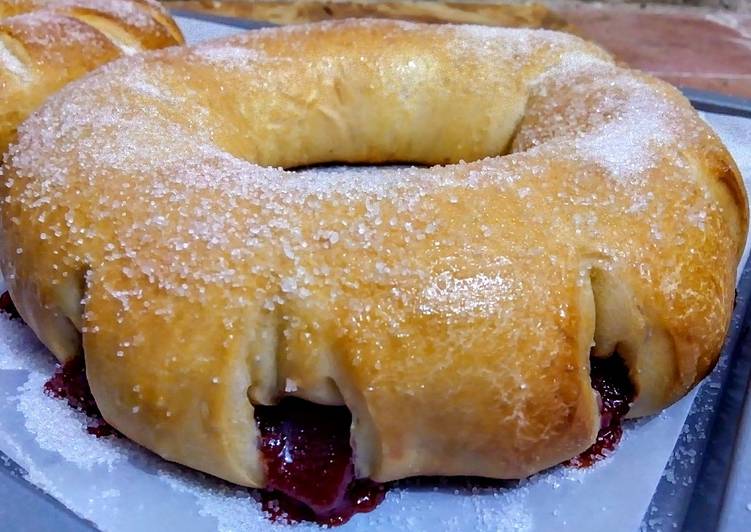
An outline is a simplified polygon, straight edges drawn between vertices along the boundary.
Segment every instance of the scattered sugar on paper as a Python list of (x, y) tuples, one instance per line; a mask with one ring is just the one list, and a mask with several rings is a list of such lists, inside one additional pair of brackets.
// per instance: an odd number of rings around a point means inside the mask
[(0, 315), (0, 370), (24, 370), (29, 372), (26, 382), (18, 389), (17, 402), (18, 411), (23, 415), (26, 429), (32, 434), (41, 448), (57, 453), (64, 458), (82, 468), (89, 469), (96, 465), (106, 465), (110, 467), (123, 458), (124, 447), (132, 447), (132, 443), (92, 437), (87, 431), (87, 416), (69, 407), (66, 401), (49, 396), (44, 391), (44, 384), (55, 371), (55, 364), (50, 354), (29, 328), (17, 321), (8, 319), (6, 315)]
[(18, 408), (25, 418), (25, 428), (34, 435), (36, 443), (43, 449), (57, 453), (65, 459), (87, 470), (97, 465), (105, 465), (111, 470), (114, 464), (126, 458), (123, 447), (133, 447), (128, 441), (115, 438), (98, 438), (91, 435), (86, 431), (88, 418), (85, 414), (70, 407), (66, 401), (51, 397), (44, 392), (44, 385), (50, 375), (45, 373), (31, 372), (25, 384), (19, 389)]
[[(9, 319), (6, 315), (0, 313), (0, 370), (20, 370), (49, 372), (51, 374), (54, 370), (54, 364), (48, 351), (38, 340), (32, 330), (18, 321)], [(0, 290), (4, 290), (1, 285)]]
[[(259, 502), (253, 495), (250, 490), (224, 483), (196, 472), (186, 470), (174, 467), (160, 468), (157, 472), (157, 477), (178, 492), (191, 494), (195, 496), (200, 515), (216, 518), (217, 522), (217, 529), (221, 532), (239, 531), (250, 532), (262, 532), (268, 530), (283, 530), (292, 528), (288, 525), (272, 522), (264, 513)], [(308, 524), (295, 525), (294, 530), (320, 530), (319, 526)]]
[[(449, 518), (440, 522), (441, 529), (450, 532), (459, 532), (471, 529), (480, 532), (490, 531), (509, 532), (525, 532), (534, 529), (534, 520), (525, 502), (528, 495), (528, 489), (522, 485), (512, 488), (478, 487), (463, 486), (457, 489), (442, 485), (442, 479), (433, 479), (433, 491), (427, 496), (421, 495), (421, 491), (431, 484), (423, 485), (416, 492), (409, 488), (395, 488), (388, 492), (386, 500), (380, 508), (374, 512), (360, 516), (361, 520), (376, 530), (425, 530), (425, 517), (435, 515), (439, 508), (450, 506)], [(435, 524), (429, 517), (427, 522)], [(441, 496), (434, 496), (440, 492)]]

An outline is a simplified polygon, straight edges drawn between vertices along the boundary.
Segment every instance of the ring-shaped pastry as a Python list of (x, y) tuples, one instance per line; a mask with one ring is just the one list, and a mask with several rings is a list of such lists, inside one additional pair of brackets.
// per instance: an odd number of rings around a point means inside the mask
[[(63, 363), (83, 353), (92, 391), (105, 419), (130, 438), (165, 457), (246, 486), (265, 486), (265, 470), (258, 452), (254, 405), (272, 405), (286, 396), (350, 408), (356, 475), (382, 481), (417, 475), (472, 475), (517, 479), (566, 460), (591, 445), (601, 424), (597, 396), (589, 381), (590, 357), (621, 356), (637, 393), (629, 415), (653, 414), (681, 397), (715, 365), (733, 306), (736, 269), (747, 234), (747, 202), (739, 172), (725, 147), (674, 87), (616, 64), (604, 51), (575, 37), (551, 32), (372, 21), (345, 21), (258, 31), (191, 47), (162, 50), (117, 61), (66, 87), (23, 124), (6, 160), (2, 214), (2, 269), (21, 315)], [(389, 167), (359, 170), (283, 170), (329, 162), (376, 164), (407, 161), (430, 167)]]

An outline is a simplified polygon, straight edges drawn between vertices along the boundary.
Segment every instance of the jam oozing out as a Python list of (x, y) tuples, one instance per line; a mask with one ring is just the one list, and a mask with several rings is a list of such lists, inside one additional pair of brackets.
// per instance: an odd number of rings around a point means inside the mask
[(626, 415), (635, 396), (635, 390), (629, 378), (627, 367), (621, 357), (616, 354), (605, 359), (590, 357), (590, 374), (592, 386), (598, 393), (600, 397), (601, 426), (595, 443), (588, 449), (565, 464), (579, 468), (585, 468), (604, 458), (610, 451), (614, 450), (622, 435), (621, 419)]
[(4, 312), (9, 315), (13, 319), (20, 319), (20, 316), (10, 296), (9, 292), (5, 291), (0, 296), (0, 311)]
[(71, 407), (84, 413), (89, 417), (88, 432), (98, 437), (103, 437), (120, 434), (104, 420), (96, 404), (90, 389), (86, 375), (83, 357), (79, 357), (62, 366), (58, 366), (54, 375), (44, 385), (45, 392), (54, 397), (66, 400)]
[(368, 480), (355, 478), (350, 441), (351, 416), (347, 408), (318, 405), (295, 398), (285, 398), (276, 406), (255, 406), (255, 415), (261, 434), (260, 448), (265, 461), (268, 491), (262, 494), (263, 506), (273, 517), (293, 521), (314, 521), (320, 524), (335, 525), (348, 521), (355, 513), (366, 512), (376, 507), (385, 497), (386, 486)]

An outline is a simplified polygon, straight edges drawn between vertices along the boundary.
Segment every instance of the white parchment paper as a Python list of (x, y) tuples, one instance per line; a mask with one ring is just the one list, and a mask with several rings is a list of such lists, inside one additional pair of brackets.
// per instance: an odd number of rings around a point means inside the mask
[[(52, 358), (27, 327), (0, 315), (0, 449), (27, 471), (27, 479), (103, 530), (122, 531), (180, 530), (185, 531), (233, 530), (244, 531), (319, 529), (314, 525), (283, 525), (271, 523), (262, 513), (252, 491), (239, 488), (163, 460), (132, 443), (114, 438), (97, 439), (86, 432), (84, 418), (61, 401), (43, 394), (43, 384), (55, 370)], [(658, 416), (628, 424), (617, 452), (588, 470), (557, 468), (509, 488), (475, 488), (460, 486), (434, 486), (391, 490), (384, 503), (371, 513), (356, 515), (341, 531), (441, 530), (474, 531), (509, 530), (636, 531), (678, 437), (695, 394), (691, 394)], [(751, 177), (751, 120), (706, 114), (705, 118), (715, 127), (735, 157), (745, 177)], [(190, 41), (238, 31), (215, 23), (178, 19)]]

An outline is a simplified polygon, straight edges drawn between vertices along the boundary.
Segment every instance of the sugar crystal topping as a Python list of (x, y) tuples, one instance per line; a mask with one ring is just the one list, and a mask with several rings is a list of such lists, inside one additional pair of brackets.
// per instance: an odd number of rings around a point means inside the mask
[[(66, 234), (77, 244), (102, 237), (91, 226), (128, 217), (132, 197), (143, 198), (140, 218), (116, 229), (116, 241), (101, 253), (80, 254), (75, 261), (111, 261), (128, 256), (151, 279), (160, 278), (160, 286), (180, 293), (200, 288), (195, 282), (241, 284), (248, 273), (277, 277), (283, 292), (304, 295), (313, 276), (325, 284), (331, 281), (301, 265), (302, 257), (318, 246), (368, 248), (385, 257), (389, 246), (426, 238), (442, 221), (432, 219), (438, 198), (458, 196), (479, 187), (513, 196), (520, 205), (526, 204), (532, 220), (541, 219), (534, 207), (556, 201), (534, 193), (537, 180), (562, 161), (580, 169), (581, 179), (603, 170), (612, 189), (605, 203), (620, 195), (635, 199), (650, 187), (643, 179), (666, 162), (676, 170), (684, 163), (677, 153), (708, 134), (698, 121), (685, 122), (685, 110), (666, 97), (662, 88), (612, 64), (599, 53), (594, 53), (574, 37), (547, 32), (457, 26), (432, 30), (437, 35), (454, 39), (449, 49), (461, 61), (507, 61), (524, 65), (552, 48), (560, 58), (539, 74), (528, 79), (530, 123), (522, 122), (515, 147), (529, 152), (447, 167), (380, 169), (340, 172), (310, 171), (297, 174), (257, 165), (224, 149), (225, 139), (216, 110), (202, 91), (178, 65), (184, 55), (197, 65), (226, 71), (228, 86), (244, 76), (243, 85), (262, 95), (265, 88), (264, 69), (295, 61), (292, 56), (274, 55), (262, 39), (270, 30), (303, 35), (343, 23), (269, 30), (200, 45), (188, 51), (172, 50), (116, 62), (70, 86), (21, 128), (20, 142), (11, 151), (12, 168), (27, 183), (15, 196), (42, 220), (61, 207), (68, 210), (45, 234)], [(98, 190), (84, 221), (80, 210), (56, 205), (56, 199), (70, 187)], [(271, 270), (253, 258), (264, 242), (278, 242), (285, 251), (286, 273)], [(310, 230), (306, 213), (325, 207), (337, 215)], [(400, 263), (374, 268), (373, 276), (407, 274), (408, 257)], [(576, 178), (564, 194), (585, 202), (587, 193)], [(225, 248), (227, 255), (206, 265), (200, 259), (209, 248)], [(706, 204), (691, 219), (706, 220)], [(370, 27), (373, 22), (348, 22), (349, 27)], [(395, 26), (408, 32), (418, 27), (400, 22)], [(303, 38), (292, 40), (290, 47), (302, 46)], [(567, 100), (566, 109), (559, 109), (560, 95)], [(167, 250), (173, 261), (157, 259)], [(163, 236), (160, 242), (151, 242), (156, 231)], [(560, 204), (552, 211), (566, 218)], [(484, 239), (493, 235), (485, 223)]]
[[(227, 151), (221, 116), (200, 86), (190, 81), (206, 68), (219, 70), (217, 99), (224, 93), (223, 75), (232, 100), (233, 83), (259, 95), (274, 88), (264, 78), (264, 70), (295, 63), (294, 51), (305, 39), (292, 39), (292, 55), (274, 53), (262, 37), (272, 31), (302, 36), (344, 23), (331, 23), (256, 32), (183, 50), (174, 49), (115, 62), (67, 88), (21, 128), (20, 140), (9, 155), (16, 176), (26, 183), (14, 196), (40, 219), (56, 219), (41, 235), (66, 235), (72, 246), (66, 252), (74, 262), (97, 268), (95, 263), (127, 260), (126, 275), (142, 275), (175, 294), (199, 296), (207, 285), (250, 286), (260, 277), (269, 280), (253, 288), (268, 309), (282, 298), (307, 296), (315, 286), (330, 286), (334, 299), (341, 290), (332, 287), (349, 278), (394, 279), (427, 275), (402, 250), (426, 239), (451, 246), (475, 228), (450, 228), (433, 215), (439, 203), (483, 190), (508, 197), (535, 224), (551, 223), (551, 214), (564, 232), (573, 231), (581, 242), (607, 238), (599, 234), (598, 213), (621, 198), (633, 203), (633, 215), (651, 210), (645, 199), (654, 195), (647, 177), (662, 167), (677, 172), (687, 163), (677, 154), (707, 135), (706, 129), (666, 96), (663, 88), (618, 66), (574, 37), (547, 32), (457, 26), (431, 30), (436, 36), (453, 39), (446, 53), (455, 53), (458, 61), (495, 61), (529, 65), (542, 54), (550, 66), (527, 78), (529, 102), (513, 148), (519, 153), (454, 166), (381, 168), (334, 172), (315, 169), (296, 173), (254, 164), (234, 147)], [(319, 249), (371, 249), (380, 258), (369, 268), (351, 265), (334, 280), (331, 269), (306, 266), (312, 251)], [(576, 175), (564, 189), (551, 196), (539, 180), (565, 162)], [(56, 203), (71, 188), (97, 190), (85, 210)], [(476, 298), (467, 280), (449, 280), (453, 293), (443, 306)], [(114, 240), (95, 251), (86, 244), (103, 238), (95, 227), (114, 227)], [(697, 228), (704, 224), (712, 202), (693, 198)], [(656, 240), (665, 233), (660, 214), (654, 210), (647, 219)], [(586, 202), (593, 207), (586, 219), (571, 214), (567, 206)], [(479, 239), (494, 238), (493, 222), (481, 222), (477, 228)], [(335, 74), (336, 57), (323, 57), (322, 76)], [(275, 247), (282, 253), (279, 260), (258, 259)], [(128, 298), (139, 294), (110, 289), (125, 305)], [(213, 262), (201, 260), (210, 249), (222, 250)], [(611, 190), (591, 189), (602, 175)], [(420, 297), (432, 300), (442, 292), (427, 288)], [(347, 22), (346, 27), (370, 28), (373, 22)], [(134, 197), (139, 197), (137, 219), (130, 219)], [(405, 22), (394, 25), (408, 32), (417, 27)], [(311, 224), (308, 213), (327, 213)], [(66, 216), (52, 216), (62, 208)]]

